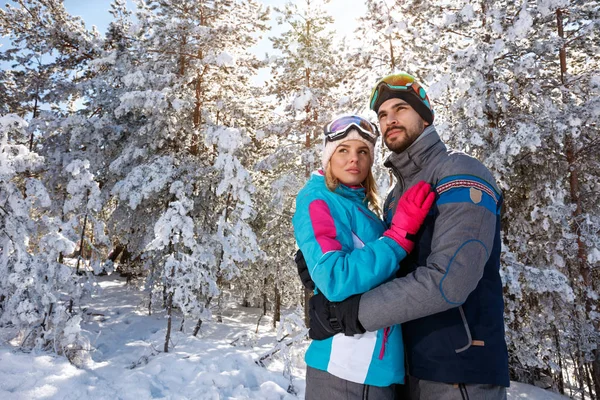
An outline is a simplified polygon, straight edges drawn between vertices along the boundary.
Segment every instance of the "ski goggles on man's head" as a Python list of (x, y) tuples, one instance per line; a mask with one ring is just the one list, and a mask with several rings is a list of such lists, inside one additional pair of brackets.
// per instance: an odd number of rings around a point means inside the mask
[(385, 77), (379, 80), (372, 91), (369, 103), (370, 109), (378, 112), (380, 106), (387, 100), (393, 98), (401, 98), (410, 104), (424, 119), (430, 123), (433, 121), (433, 112), (426, 92), (416, 80), (414, 77), (406, 73), (397, 73)]
[(351, 115), (353, 116), (343, 116), (336, 119), (325, 125), (324, 132), (326, 141), (335, 141), (346, 137), (351, 130), (354, 129), (364, 138), (374, 144), (375, 144), (379, 135), (379, 132), (376, 126), (370, 122), (358, 116)]

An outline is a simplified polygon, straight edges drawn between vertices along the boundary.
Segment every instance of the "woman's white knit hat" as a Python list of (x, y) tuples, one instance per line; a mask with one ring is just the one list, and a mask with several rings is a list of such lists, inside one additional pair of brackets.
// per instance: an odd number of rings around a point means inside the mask
[(324, 142), (324, 146), (322, 154), (322, 165), (323, 171), (325, 171), (331, 157), (335, 151), (338, 146), (343, 143), (350, 140), (357, 140), (362, 142), (368, 146), (370, 153), (370, 167), (372, 167), (374, 160), (374, 144), (366, 139), (358, 133), (357, 129), (351, 129), (346, 136), (338, 140), (330, 141), (325, 138)]

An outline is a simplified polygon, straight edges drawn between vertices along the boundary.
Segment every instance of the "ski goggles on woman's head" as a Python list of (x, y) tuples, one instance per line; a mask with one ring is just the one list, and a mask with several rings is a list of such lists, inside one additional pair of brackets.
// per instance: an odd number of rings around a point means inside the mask
[(342, 116), (325, 125), (324, 132), (326, 141), (335, 141), (346, 137), (351, 130), (354, 129), (364, 138), (374, 144), (375, 144), (379, 135), (379, 132), (376, 126), (370, 122), (358, 116), (351, 115), (353, 116)]
[[(405, 100), (410, 104), (421, 114), (431, 114), (430, 121), (426, 117), (424, 119), (431, 123), (433, 120), (433, 112), (426, 92), (416, 80), (414, 77), (406, 73), (397, 73), (385, 77), (379, 80), (372, 91), (369, 103), (371, 109), (377, 112), (382, 103), (391, 98), (401, 98)], [(417, 110), (424, 106), (429, 110)], [(413, 100), (417, 100), (420, 104), (417, 103)]]

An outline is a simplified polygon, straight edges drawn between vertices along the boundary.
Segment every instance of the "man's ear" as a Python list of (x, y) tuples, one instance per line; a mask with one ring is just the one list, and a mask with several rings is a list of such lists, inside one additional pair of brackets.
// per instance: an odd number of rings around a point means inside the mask
[(428, 127), (426, 126), (430, 126), (430, 123), (426, 121), (423, 119), (424, 125), (424, 126)]

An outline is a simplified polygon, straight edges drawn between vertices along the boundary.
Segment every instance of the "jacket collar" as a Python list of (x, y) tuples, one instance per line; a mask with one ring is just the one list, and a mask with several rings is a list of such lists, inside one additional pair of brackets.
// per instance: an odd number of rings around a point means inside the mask
[(442, 142), (433, 125), (426, 127), (419, 137), (404, 151), (400, 153), (393, 153), (384, 161), (384, 166), (392, 169), (395, 174), (407, 178), (409, 178), (421, 170), (426, 163), (435, 155), (442, 151), (446, 152), (446, 147)]
[[(361, 186), (356, 187), (354, 186), (347, 186), (343, 184), (339, 184), (334, 193), (335, 193), (352, 200), (360, 203), (364, 202), (366, 195), (365, 189)], [(314, 179), (317, 184), (321, 185), (326, 186), (325, 181), (325, 177), (322, 170), (320, 170), (314, 173), (313, 172), (311, 179)]]

